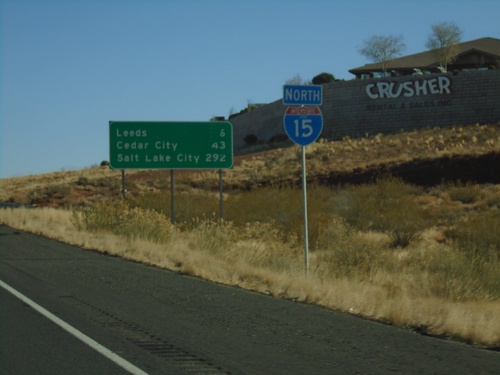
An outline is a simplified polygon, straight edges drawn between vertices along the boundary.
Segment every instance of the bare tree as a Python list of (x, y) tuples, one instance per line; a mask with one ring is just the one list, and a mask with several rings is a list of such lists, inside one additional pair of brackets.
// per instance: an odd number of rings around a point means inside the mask
[(433, 50), (435, 55), (439, 62), (441, 68), (443, 68), (446, 72), (448, 64), (454, 61), (458, 52), (458, 48), (457, 44), (460, 43), (463, 32), (454, 22), (442, 22), (442, 23), (431, 25), (431, 32), (428, 37), (425, 45), (428, 49)]
[(387, 76), (387, 70), (389, 62), (396, 57), (402, 54), (402, 52), (406, 47), (403, 36), (387, 36), (375, 35), (363, 42), (363, 47), (359, 49), (360, 53), (375, 63), (380, 63), (385, 76)]
[(306, 85), (311, 84), (307, 81), (302, 79), (302, 77), (297, 73), (293, 78), (289, 79), (284, 83), (287, 85)]

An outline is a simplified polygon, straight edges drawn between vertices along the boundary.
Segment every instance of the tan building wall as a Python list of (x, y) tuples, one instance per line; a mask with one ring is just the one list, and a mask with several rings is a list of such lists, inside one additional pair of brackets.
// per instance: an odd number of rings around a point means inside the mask
[[(333, 139), (340, 139), (346, 136), (354, 137), (420, 129), (430, 127), (442, 127), (460, 125), (495, 123), (500, 122), (500, 70), (490, 70), (487, 71), (461, 72), (457, 75), (449, 74), (438, 74), (380, 79), (333, 82), (323, 86), (323, 104), (320, 108), (323, 116), (323, 131), (320, 138)], [(283, 117), (286, 108), (281, 99), (230, 119), (233, 124), (235, 153), (241, 152), (247, 145), (244, 139), (250, 135), (256, 136), (258, 143), (273, 145), (287, 139), (283, 126)]]

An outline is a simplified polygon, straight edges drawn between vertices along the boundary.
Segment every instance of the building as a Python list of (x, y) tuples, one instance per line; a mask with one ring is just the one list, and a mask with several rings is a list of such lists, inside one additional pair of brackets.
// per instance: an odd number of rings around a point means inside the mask
[[(323, 85), (323, 99), (320, 107), (323, 120), (323, 128), (320, 137), (329, 140), (338, 140), (347, 136), (351, 138), (423, 129), (431, 127), (443, 127), (476, 124), (500, 124), (500, 39), (482, 38), (458, 44), (459, 52), (454, 63), (448, 65), (448, 72), (443, 72), (438, 69), (439, 63), (432, 51), (425, 52), (395, 59), (391, 63), (392, 76), (381, 79), (375, 73), (381, 73), (380, 64), (371, 64), (350, 70), (358, 79), (333, 81)], [(236, 153), (244, 153), (256, 146), (271, 148), (281, 147), (291, 143), (284, 129), (284, 118), (287, 108), (283, 103), (283, 98), (264, 105), (258, 106), (250, 111), (246, 109), (229, 119), (233, 125), (233, 147)]]
[[(448, 67), (448, 72), (460, 71), (498, 69), (500, 68), (500, 39), (487, 37), (457, 44), (458, 53), (455, 59)], [(388, 65), (387, 72), (387, 76), (402, 76), (419, 75), (442, 72), (434, 50), (427, 51), (398, 58), (391, 60)], [(358, 78), (376, 78), (385, 77), (380, 63), (375, 63), (348, 70)]]

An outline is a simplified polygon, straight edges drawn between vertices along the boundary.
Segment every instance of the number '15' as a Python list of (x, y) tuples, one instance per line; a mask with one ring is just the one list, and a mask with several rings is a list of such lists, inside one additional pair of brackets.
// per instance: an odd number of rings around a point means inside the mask
[(310, 119), (296, 119), (295, 121), (294, 119), (295, 129), (295, 136), (298, 137), (306, 138), (312, 135), (313, 131), (313, 127), (311, 125), (312, 120)]

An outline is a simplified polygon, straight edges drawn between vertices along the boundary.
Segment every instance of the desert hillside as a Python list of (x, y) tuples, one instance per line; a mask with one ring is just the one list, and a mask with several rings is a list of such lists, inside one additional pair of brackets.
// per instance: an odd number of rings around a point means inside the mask
[[(424, 186), (430, 186), (448, 181), (499, 183), (500, 124), (487, 125), (459, 126), (443, 129), (439, 128), (388, 135), (380, 135), (356, 139), (347, 138), (340, 141), (327, 141), (322, 139), (306, 148), (308, 182), (329, 185), (369, 182), (380, 176), (391, 175), (412, 183)], [(78, 206), (106, 196), (119, 196), (121, 192), (121, 171), (97, 166), (79, 170), (1, 179), (0, 201), (43, 206)], [(235, 156), (234, 168), (223, 172), (224, 191), (247, 190), (262, 186), (291, 185), (300, 184), (300, 147), (286, 143), (281, 148), (269, 150), (263, 145), (258, 148), (248, 149), (246, 154)], [(139, 195), (144, 192), (169, 189), (169, 172), (158, 170), (126, 170), (126, 188), (129, 195)], [(175, 171), (175, 188), (185, 191), (198, 188), (212, 190), (219, 190), (219, 177), (217, 171)]]

